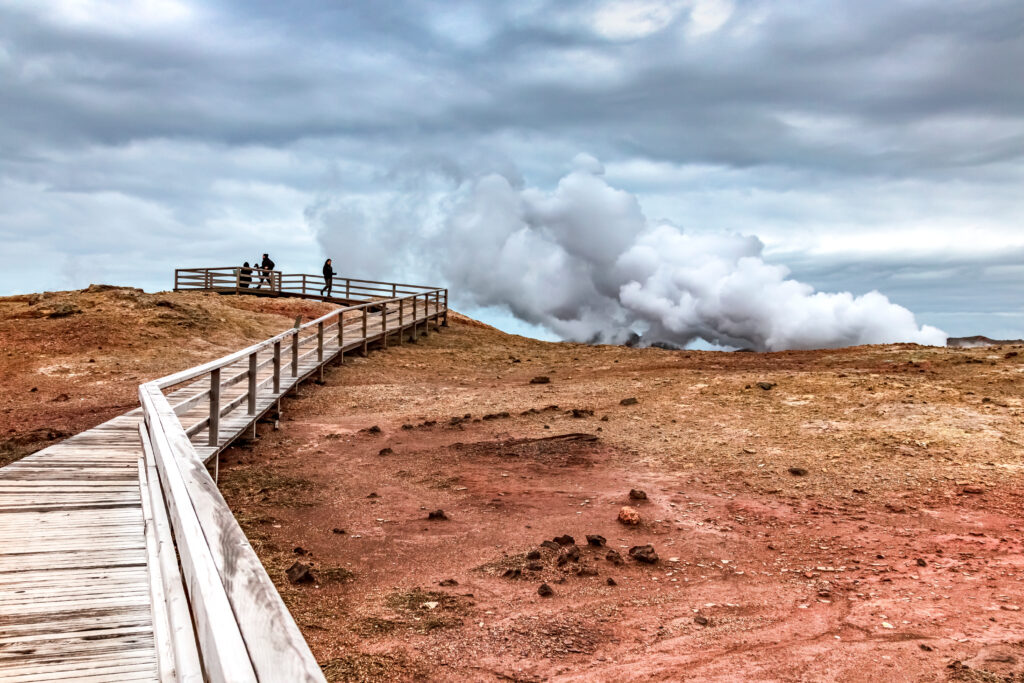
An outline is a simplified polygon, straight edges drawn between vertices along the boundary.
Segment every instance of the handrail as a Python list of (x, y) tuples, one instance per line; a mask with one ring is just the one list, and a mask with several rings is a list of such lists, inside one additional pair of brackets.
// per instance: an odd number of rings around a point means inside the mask
[[(221, 448), (220, 419), (235, 411), (245, 411), (245, 419), (254, 422), (282, 393), (282, 374), (287, 371), (292, 386), (310, 373), (308, 362), (302, 366), (306, 374), (299, 375), (300, 361), (314, 356), (320, 372), (330, 359), (325, 352), (325, 331), (337, 339), (334, 355), (360, 345), (365, 353), (367, 341), (380, 339), (386, 347), (388, 335), (410, 329), (414, 338), (419, 324), (447, 322), (448, 289), (373, 282), (398, 287), (415, 287), (416, 292), (340, 307), (309, 322), (212, 361), (147, 382), (138, 388), (146, 429), (140, 430), (152, 475), (149, 485), (155, 506), (161, 497), (179, 557), (170, 562), (165, 555), (160, 561), (161, 566), (180, 563), (192, 623), (182, 626), (180, 617), (169, 626), (176, 632), (194, 626), (199, 658), (207, 679), (215, 681), (321, 681), (326, 680), (295, 622), (218, 489), (190, 437), (207, 429), (212, 452)], [(211, 408), (208, 415), (184, 427), (181, 419), (206, 400)], [(191, 384), (171, 401), (163, 390), (209, 375), (209, 386)], [(174, 658), (185, 657), (178, 665), (177, 680), (195, 680), (186, 652), (181, 656), (175, 649)], [(221, 392), (249, 379), (245, 391), (222, 403)], [(176, 286), (182, 272), (194, 270), (212, 284), (216, 269), (177, 269)], [(379, 313), (376, 332), (366, 328), (370, 312)], [(282, 296), (289, 292), (281, 287), (281, 273), (277, 273), (276, 284)], [(273, 374), (260, 378), (258, 373), (271, 365)], [(398, 328), (388, 328), (389, 320), (394, 323), (397, 302)], [(349, 339), (345, 336), (360, 326), (362, 331)], [(247, 370), (231, 368), (248, 360)], [(259, 354), (270, 350), (273, 355), (260, 359)]]

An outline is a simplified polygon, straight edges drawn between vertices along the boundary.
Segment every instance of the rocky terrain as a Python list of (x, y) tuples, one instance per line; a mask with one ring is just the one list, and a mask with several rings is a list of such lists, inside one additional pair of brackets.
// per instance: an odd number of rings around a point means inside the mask
[[(949, 349), (900, 345), (766, 354), (701, 352), (545, 343), (508, 335), (456, 314), (445, 331), (332, 368), (323, 386), (306, 384), (284, 402), (280, 428), (261, 424), (258, 439), (235, 444), (221, 459), (220, 486), (332, 681), (433, 680), (1024, 681), (1024, 549), (1021, 538), (1024, 347)], [(99, 292), (72, 295), (83, 313), (48, 318), (43, 301), (1, 300), (7, 384), (23, 388), (3, 395), (5, 431), (27, 423), (71, 432), (130, 407), (137, 382), (215, 356), (290, 324), (299, 302), (175, 295)], [(180, 307), (211, 317), (195, 323), (159, 317)], [(79, 340), (67, 322), (77, 320), (90, 332)]]

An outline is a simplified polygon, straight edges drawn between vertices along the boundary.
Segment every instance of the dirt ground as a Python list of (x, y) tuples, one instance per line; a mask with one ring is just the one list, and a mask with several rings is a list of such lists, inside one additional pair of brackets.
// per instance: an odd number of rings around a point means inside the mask
[(293, 299), (259, 299), (255, 297), (232, 297), (201, 293), (145, 293), (138, 289), (95, 285), (86, 290), (43, 293), (0, 298), (0, 466), (137, 407), (138, 384), (219, 357), (291, 327), (299, 314), (307, 321), (332, 309), (330, 305)]
[[(902, 345), (770, 354), (694, 352), (546, 343), (507, 335), (456, 315), (447, 330), (329, 371), (325, 386), (306, 385), (284, 403), (280, 429), (262, 424), (258, 439), (232, 447), (221, 460), (220, 485), (331, 680), (621, 681), (626, 680), (821, 681), (1024, 681), (1024, 548), (1022, 544), (1022, 348), (951, 350)], [(284, 572), (297, 561), (312, 566), (314, 582), (292, 584)], [(629, 549), (650, 544), (658, 558), (651, 564), (632, 558)], [(616, 521), (623, 505), (640, 513), (636, 527)]]
[[(225, 453), (219, 478), (224, 492), (331, 680), (433, 680), (1024, 681), (1022, 507), (1022, 348), (936, 349), (904, 345), (770, 354), (693, 352), (545, 343), (507, 335), (457, 315), (444, 332), (347, 362), (285, 400), (280, 429), (261, 424), (258, 440), (238, 444)], [(134, 407), (137, 384), (235, 350), (329, 309), (323, 304), (97, 287), (0, 300), (0, 465)], [(312, 566), (313, 582), (292, 584), (284, 572), (297, 561)], [(641, 522), (633, 527), (616, 521), (623, 505), (635, 508)], [(650, 545), (658, 559), (650, 564), (630, 556), (629, 549)]]

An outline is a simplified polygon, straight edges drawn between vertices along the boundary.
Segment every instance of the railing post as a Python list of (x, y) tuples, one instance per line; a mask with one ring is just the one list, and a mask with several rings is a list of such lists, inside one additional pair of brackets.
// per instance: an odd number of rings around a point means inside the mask
[(410, 342), (415, 342), (417, 338), (417, 295), (413, 294), (411, 298), (412, 308), (411, 330), (409, 338)]
[(298, 376), (299, 354), (299, 331), (297, 327), (292, 336), (292, 359), (291, 363), (292, 374), (293, 378)]
[(436, 290), (434, 298), (435, 299), (434, 306), (434, 314), (435, 330), (440, 332), (440, 290)]
[(215, 448), (218, 444), (219, 432), (220, 408), (221, 372), (220, 368), (211, 369), (210, 378), (209, 415), (209, 432), (208, 445)]
[(351, 280), (348, 278), (346, 278), (346, 299), (350, 299), (351, 298), (350, 291)]
[(404, 323), (404, 304), (405, 298), (399, 300), (399, 309), (398, 342), (400, 345), (403, 344)]
[(306, 293), (307, 284), (306, 282), (307, 278), (306, 274), (302, 274), (302, 294), (305, 295)]
[(240, 271), (239, 267), (234, 269), (235, 277), (235, 286), (236, 294), (239, 293), (240, 287)]
[(448, 289), (444, 289), (444, 307), (445, 307), (442, 326), (447, 327), (448, 325), (448, 306), (449, 308), (448, 299)]
[(256, 411), (257, 369), (257, 358), (258, 352), (254, 352), (249, 355), (248, 386), (248, 401), (247, 406), (249, 415), (254, 415)]
[(317, 347), (318, 369), (318, 376), (319, 382), (323, 383), (324, 379), (324, 322), (322, 321), (317, 324)]
[(392, 298), (395, 298), (397, 295), (397, 284), (393, 282), (392, 287)]
[(383, 347), (387, 349), (387, 304), (383, 302), (381, 309), (382, 329), (382, 333)]
[(368, 351), (367, 332), (367, 318), (368, 306), (364, 305), (362, 309), (362, 336), (363, 342), (362, 355), (365, 357)]
[(275, 395), (280, 394), (281, 386), (281, 340), (274, 341), (273, 352), (273, 392)]
[(422, 334), (425, 337), (429, 335), (429, 322), (430, 318), (429, 309), (430, 304), (429, 297), (429, 292), (424, 294), (424, 310), (423, 314), (424, 322)]
[(338, 318), (338, 334), (339, 356), (339, 362), (344, 365), (344, 313), (339, 311)]

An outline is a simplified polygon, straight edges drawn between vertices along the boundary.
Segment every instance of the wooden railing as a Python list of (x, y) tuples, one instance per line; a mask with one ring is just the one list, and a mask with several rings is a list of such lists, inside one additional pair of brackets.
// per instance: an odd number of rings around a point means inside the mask
[[(322, 274), (286, 274), (279, 271), (265, 271), (250, 267), (251, 274), (241, 267), (217, 267), (177, 269), (175, 273), (175, 291), (190, 290), (207, 290), (228, 293), (261, 293), (319, 298), (325, 298), (326, 280)], [(438, 287), (393, 283), (335, 276), (332, 280), (331, 298), (353, 301), (366, 301), (382, 298), (396, 299), (408, 295), (447, 291)]]
[[(285, 391), (317, 372), (322, 377), (324, 365), (351, 350), (366, 351), (369, 342), (387, 344), (389, 337), (426, 332), (431, 320), (437, 327), (447, 322), (447, 289), (343, 279), (348, 286), (365, 296), (371, 291), (393, 296), (342, 308), (296, 328), (222, 358), (139, 386), (139, 394), (145, 421), (141, 429), (156, 540), (154, 553), (163, 579), (154, 589), (165, 605), (164, 642), (172, 643), (170, 669), (178, 680), (251, 681), (324, 681), (323, 675), (303, 637), (217, 487), (205, 464), (224, 446), (276, 404)], [(177, 270), (176, 285), (193, 281), (197, 272), (203, 273), (203, 289), (216, 289), (226, 276), (217, 269)], [(298, 286), (303, 293), (317, 282), (307, 279), (296, 285), (294, 277), (275, 273), (271, 280), (283, 295)]]

